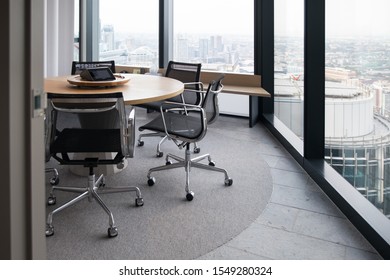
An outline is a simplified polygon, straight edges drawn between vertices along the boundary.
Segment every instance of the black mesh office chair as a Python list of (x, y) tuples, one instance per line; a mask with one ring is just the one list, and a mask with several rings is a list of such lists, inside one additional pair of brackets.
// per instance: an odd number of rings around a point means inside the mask
[[(80, 74), (83, 70), (88, 68), (103, 67), (109, 67), (114, 74), (115, 72), (115, 63), (114, 59), (109, 61), (101, 61), (85, 62), (73, 61), (72, 64), (71, 73), (72, 75), (76, 75)], [(55, 186), (59, 184), (59, 174), (57, 169), (55, 168), (45, 168), (45, 173), (51, 173), (53, 177), (50, 177), (49, 181), (52, 186)], [(50, 158), (50, 154), (48, 152), (46, 155), (46, 162), (48, 162)], [(56, 202), (52, 201), (49, 197), (48, 202), (50, 206)]]
[[(201, 67), (201, 63), (189, 63), (170, 61), (168, 65), (164, 76), (176, 79), (184, 83), (185, 89), (181, 95), (168, 99), (168, 101), (175, 102), (190, 104), (195, 105), (200, 105), (202, 98), (201, 91), (203, 90), (202, 85), (200, 82)], [(168, 139), (165, 133), (154, 132), (152, 133), (148, 133), (140, 134), (138, 140), (138, 146), (143, 146), (144, 144), (143, 137), (163, 137), (157, 146), (156, 157), (162, 157), (163, 153), (161, 150), (161, 146), (164, 141)], [(164, 101), (155, 102), (138, 105), (149, 110), (159, 111), (161, 105)], [(199, 154), (200, 149), (195, 145), (194, 152)], [(140, 129), (141, 132), (144, 129)]]
[[(94, 169), (100, 165), (115, 165), (119, 168), (124, 168), (124, 158), (133, 156), (135, 139), (134, 108), (127, 119), (122, 93), (104, 94), (58, 94), (48, 93), (48, 107), (47, 111), (48, 125), (48, 139), (47, 144), (51, 156), (63, 165), (78, 165), (89, 169), (87, 187), (65, 187), (53, 186), (49, 198), (54, 204), (56, 199), (54, 194), (55, 190), (79, 193), (79, 195), (73, 199), (49, 213), (47, 219), (46, 236), (54, 235), (54, 228), (52, 223), (53, 215), (85, 198), (94, 198), (109, 216), (108, 237), (117, 237), (118, 231), (115, 225), (113, 215), (100, 197), (99, 193), (106, 193), (136, 191), (135, 206), (142, 206), (144, 202), (139, 187), (106, 187), (103, 175), (95, 178)], [(73, 122), (69, 127), (63, 126), (61, 130), (57, 125), (58, 114), (82, 114), (92, 120), (88, 128), (75, 127)], [(96, 115), (105, 114), (107, 123), (97, 122), (92, 122)], [(109, 153), (113, 154), (112, 158), (99, 158), (100, 153)], [(71, 157), (70, 154), (84, 156), (83, 158)]]
[[(51, 173), (52, 175), (52, 177), (50, 177), (49, 182), (51, 186), (55, 186), (59, 184), (59, 174), (57, 168), (50, 167), (46, 167), (45, 169), (45, 173)], [(51, 157), (49, 149), (46, 149), (45, 152), (45, 163), (49, 162), (49, 161)], [(46, 136), (48, 132), (48, 128), (46, 116), (45, 117), (45, 141), (47, 141), (48, 137), (46, 137)], [(46, 144), (45, 145), (46, 147)]]
[[(166, 165), (150, 169), (147, 175), (149, 186), (153, 186), (157, 180), (151, 176), (153, 172), (183, 167), (185, 168), (186, 176), (186, 184), (185, 188), (187, 201), (191, 201), (195, 195), (189, 188), (189, 174), (192, 167), (225, 173), (225, 186), (231, 186), (234, 182), (228, 175), (227, 170), (216, 167), (209, 154), (191, 158), (190, 148), (190, 144), (200, 141), (206, 134), (208, 125), (216, 121), (219, 114), (218, 105), (218, 100), (217, 95), (222, 89), (221, 81), (223, 77), (210, 83), (203, 100), (201, 106), (189, 105), (178, 103), (166, 102), (161, 107), (161, 114), (150, 122), (141, 127), (143, 128), (166, 134), (168, 138), (174, 141), (179, 148), (185, 148), (185, 157), (183, 158), (169, 153), (166, 157)], [(177, 110), (173, 111), (165, 111), (164, 106), (171, 108), (175, 106)], [(199, 162), (202, 160), (208, 158), (208, 165)], [(173, 164), (170, 159), (177, 161)], [(180, 109), (182, 113), (176, 111)]]
[(54, 186), (58, 185), (59, 181), (59, 174), (57, 169), (55, 168), (45, 168), (45, 173), (52, 173), (53, 175), (49, 180), (50, 184), (53, 186)]
[(113, 72), (111, 73), (116, 73), (115, 62), (114, 60), (109, 60), (111, 61), (85, 61), (87, 62), (73, 61), (72, 64), (71, 73), (72, 75), (76, 75), (80, 74), (83, 70), (91, 68), (106, 67), (111, 68), (109, 69)]

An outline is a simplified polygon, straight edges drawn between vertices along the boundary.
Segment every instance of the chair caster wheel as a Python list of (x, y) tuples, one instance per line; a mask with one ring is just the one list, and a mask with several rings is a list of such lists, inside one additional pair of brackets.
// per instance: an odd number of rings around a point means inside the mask
[(148, 186), (153, 186), (154, 185), (156, 180), (154, 179), (156, 178), (153, 177), (149, 178), (147, 184), (148, 182)]
[(225, 186), (231, 186), (233, 183), (233, 179), (229, 178), (225, 180)]
[(49, 181), (52, 186), (55, 186), (59, 184), (59, 178), (58, 177), (54, 177), (49, 180), (51, 181)]
[(186, 198), (188, 201), (192, 201), (194, 197), (194, 193), (192, 192), (193, 191), (189, 192), (186, 194)]
[(160, 158), (163, 157), (164, 153), (162, 152), (157, 152), (156, 155), (156, 157)]
[(57, 204), (56, 203), (56, 197), (52, 196), (50, 196), (49, 198), (48, 196), (47, 203), (49, 206)]
[(200, 149), (201, 148), (198, 147), (194, 148), (193, 152), (197, 154), (198, 153), (200, 153)]
[(47, 226), (45, 233), (46, 237), (48, 237), (54, 235), (54, 227), (52, 226)]
[(108, 228), (108, 237), (111, 238), (116, 237), (118, 235), (118, 231), (116, 227), (112, 227)]
[(145, 146), (144, 145), (144, 141), (140, 140), (139, 140), (137, 144), (139, 147)]
[(102, 188), (106, 186), (105, 182), (105, 178), (104, 176), (100, 182), (99, 181), (99, 186), (97, 187)]
[(139, 197), (141, 198), (136, 198), (135, 201), (136, 206), (139, 207), (144, 205), (144, 201), (143, 198)]
[(210, 166), (214, 166), (212, 167), (216, 166), (216, 163), (214, 161), (210, 161), (208, 165)]
[(120, 170), (121, 170), (125, 167), (125, 163), (126, 164), (124, 160), (121, 161), (121, 162), (117, 164), (117, 168)]

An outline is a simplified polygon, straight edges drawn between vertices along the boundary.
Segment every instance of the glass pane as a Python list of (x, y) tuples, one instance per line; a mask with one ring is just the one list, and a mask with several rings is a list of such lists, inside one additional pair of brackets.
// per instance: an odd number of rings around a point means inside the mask
[(357, 162), (356, 172), (351, 169), (353, 163), (349, 160), (344, 162), (345, 167), (336, 166), (327, 158), (330, 164), (338, 171), (374, 205), (388, 217), (390, 217), (389, 200), (390, 177), (388, 148), (390, 143), (390, 19), (387, 14), (390, 9), (390, 2), (383, 0), (364, 1), (360, 0), (326, 0), (326, 67), (325, 71), (326, 79), (325, 87), (326, 101), (325, 110), (326, 114), (325, 135), (326, 149), (343, 151), (344, 155)]
[(116, 64), (148, 67), (157, 69), (158, 65), (158, 40), (159, 0), (153, 0), (133, 1), (125, 0), (100, 0), (99, 12), (100, 20), (100, 29), (99, 60), (115, 60)]
[(174, 17), (173, 21), (174, 29), (174, 45), (173, 60), (202, 63), (202, 70), (211, 70), (227, 72), (254, 73), (254, 4), (253, 0), (226, 1), (220, 0), (198, 0), (189, 5), (188, 1), (175, 0), (173, 5), (174, 9)]
[(274, 87), (275, 99), (274, 104), (275, 114), (285, 125), (299, 137), (303, 139), (303, 111), (304, 93), (303, 85), (304, 75), (303, 70), (304, 56), (303, 23), (304, 0), (275, 0), (275, 70), (275, 89)]

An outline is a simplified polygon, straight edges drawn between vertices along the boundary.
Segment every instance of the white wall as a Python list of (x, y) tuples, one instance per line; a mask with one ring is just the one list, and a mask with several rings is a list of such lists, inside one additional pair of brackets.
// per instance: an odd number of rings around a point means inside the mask
[[(44, 117), (40, 115), (32, 117), (31, 111), (29, 110), (30, 127), (29, 134), (29, 152), (30, 166), (28, 182), (30, 182), (29, 189), (30, 187), (29, 199), (30, 231), (29, 241), (30, 251), (28, 258), (37, 259), (46, 259), (46, 238), (43, 233), (46, 223), (46, 208), (45, 169), (44, 127)], [(30, 55), (30, 67), (29, 71), (30, 81), (29, 88), (30, 92), (34, 89), (43, 92), (44, 74), (44, 35), (45, 9), (45, 0), (33, 0), (31, 6), (31, 21), (29, 25), (31, 34), (29, 43)]]
[(243, 95), (225, 93), (221, 93), (218, 95), (219, 109), (220, 113), (225, 114), (223, 113), (232, 115), (239, 116), (249, 117), (249, 96)]
[(69, 75), (71, 71), (71, 64), (73, 60), (73, 49), (74, 27), (74, 1), (54, 0), (46, 0), (46, 17), (45, 40), (45, 76)]

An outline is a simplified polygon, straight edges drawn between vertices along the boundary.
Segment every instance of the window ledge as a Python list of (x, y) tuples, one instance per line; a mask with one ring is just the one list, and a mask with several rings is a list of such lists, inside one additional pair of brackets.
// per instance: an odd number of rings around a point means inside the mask
[(225, 75), (223, 82), (224, 87), (223, 90), (224, 93), (236, 94), (263, 97), (271, 97), (270, 93), (268, 93), (265, 89), (261, 87), (261, 76), (252, 74), (232, 73), (226, 73), (206, 71), (202, 71), (200, 79), (202, 83), (206, 86), (209, 82), (218, 78), (221, 74)]

